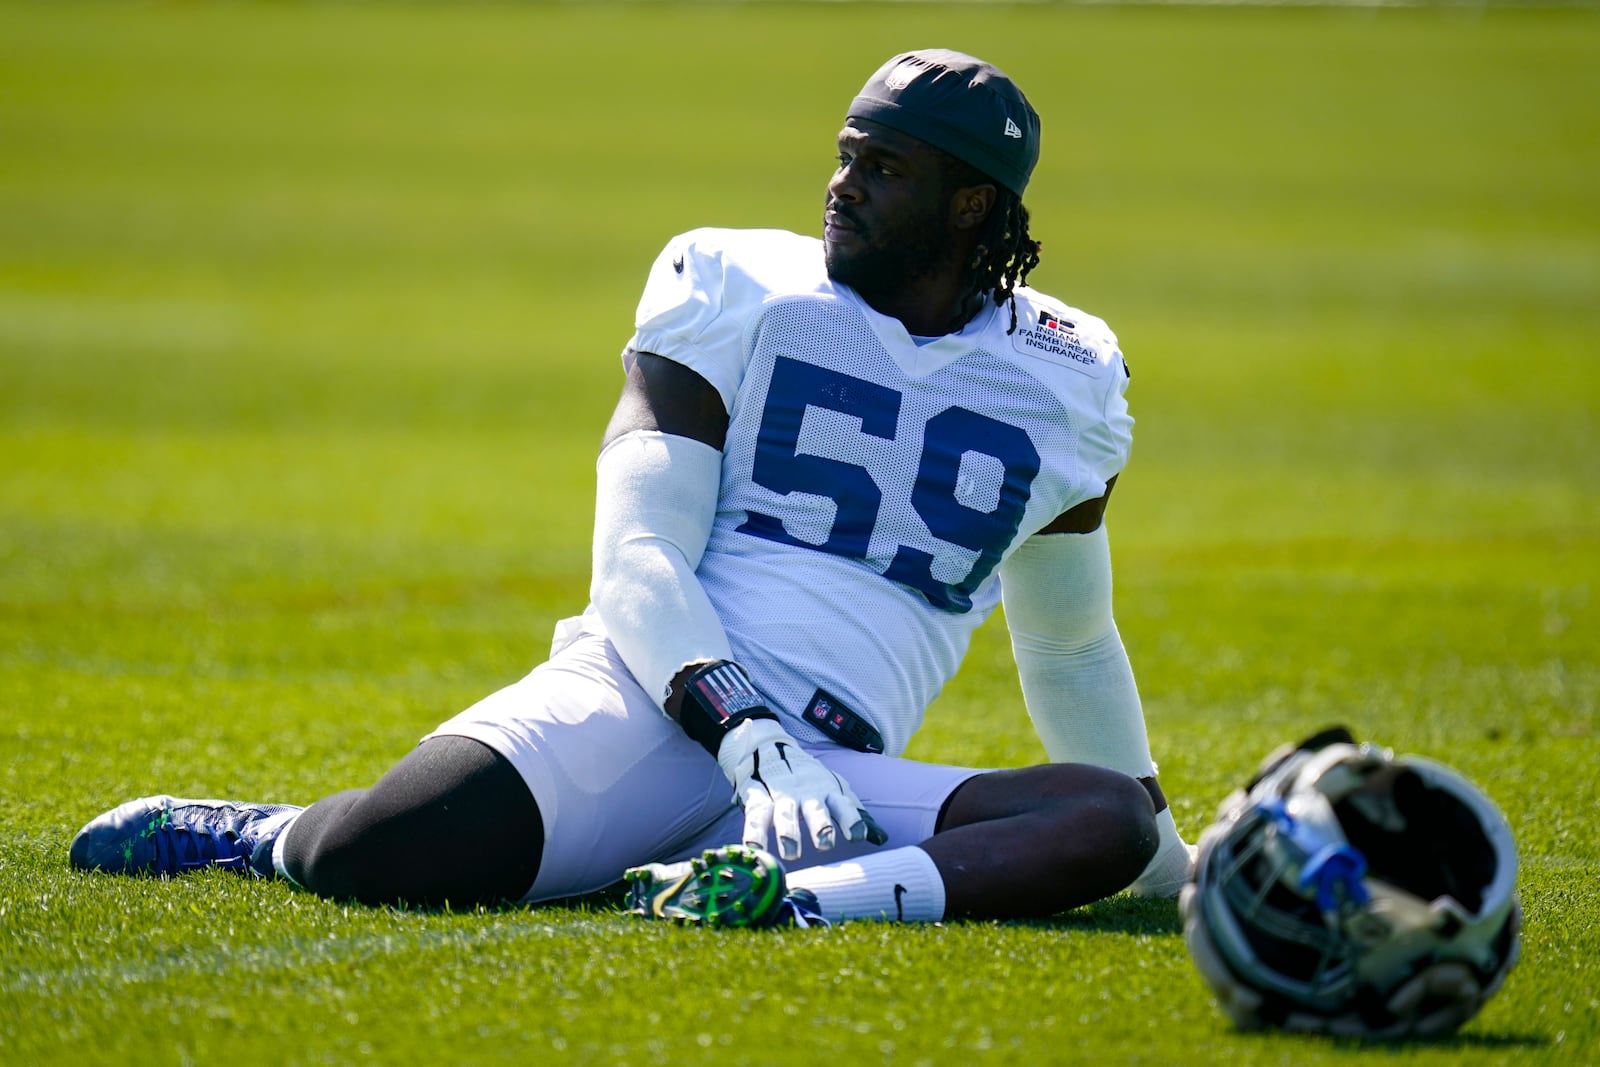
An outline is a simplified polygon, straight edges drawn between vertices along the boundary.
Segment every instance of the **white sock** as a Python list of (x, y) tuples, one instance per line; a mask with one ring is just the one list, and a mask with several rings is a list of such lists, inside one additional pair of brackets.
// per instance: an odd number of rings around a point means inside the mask
[(1185, 843), (1179, 834), (1170, 807), (1156, 814), (1159, 832), (1159, 845), (1155, 856), (1130, 889), (1135, 895), (1162, 898), (1176, 897), (1188, 879), (1194, 861), (1195, 847)]
[(288, 833), (305, 809), (282, 813), (283, 814), (272, 818), (283, 818), (283, 824), (276, 832), (276, 837), (273, 843), (271, 857), (272, 865), (278, 876), (301, 888), (304, 888), (289, 873), (285, 865), (285, 844)]
[(806, 889), (816, 894), (824, 916), (833, 923), (853, 919), (900, 921), (937, 921), (944, 918), (945, 890), (942, 878), (930, 855), (919, 847), (910, 846), (868, 854), (853, 860), (801, 869), (786, 876), (790, 889)]

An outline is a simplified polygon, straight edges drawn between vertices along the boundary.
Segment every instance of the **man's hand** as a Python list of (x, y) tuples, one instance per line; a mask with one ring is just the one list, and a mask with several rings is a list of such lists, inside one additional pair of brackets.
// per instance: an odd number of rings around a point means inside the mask
[(750, 719), (738, 725), (723, 738), (717, 754), (719, 765), (735, 787), (736, 798), (745, 812), (744, 845), (767, 849), (769, 833), (777, 834), (779, 856), (786, 861), (799, 857), (802, 848), (801, 817), (817, 850), (831, 849), (837, 842), (837, 829), (842, 829), (845, 840), (884, 844), (888, 836), (870, 816), (847, 783), (803, 750), (777, 722), (771, 719)]

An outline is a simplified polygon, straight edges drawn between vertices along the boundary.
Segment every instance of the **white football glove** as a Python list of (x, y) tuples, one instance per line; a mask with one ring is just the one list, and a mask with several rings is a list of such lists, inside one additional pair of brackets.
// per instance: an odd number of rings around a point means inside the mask
[(883, 844), (888, 836), (871, 817), (847, 783), (802, 749), (777, 721), (761, 717), (740, 723), (722, 739), (716, 759), (735, 788), (735, 796), (745, 813), (743, 844), (755, 848), (767, 849), (769, 834), (776, 833), (779, 855), (784, 861), (798, 858), (802, 850), (801, 825), (802, 816), (814, 847), (823, 851), (834, 847), (841, 829), (845, 840)]

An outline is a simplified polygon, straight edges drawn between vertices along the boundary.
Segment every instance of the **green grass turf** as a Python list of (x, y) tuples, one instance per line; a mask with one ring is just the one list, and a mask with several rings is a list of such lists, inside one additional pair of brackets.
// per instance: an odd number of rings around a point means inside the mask
[[(169, 4), (0, 6), (0, 1062), (331, 1063), (1583, 1063), (1600, 1059), (1600, 799), (1596, 786), (1600, 611), (1600, 19), (1594, 11), (1356, 11), (757, 5), (735, 6)], [(1233, 1033), (1187, 961), (1172, 904), (1115, 899), (1050, 922), (718, 935), (626, 922), (605, 897), (576, 907), (452, 914), (352, 908), (219, 872), (169, 883), (82, 876), (65, 867), (70, 834), (106, 806), (149, 791), (301, 801), (372, 780), (434, 723), (539, 661), (552, 623), (585, 600), (593, 449), (620, 382), (616, 359), (648, 261), (670, 233), (707, 223), (815, 229), (835, 131), (850, 93), (892, 51), (943, 42), (991, 57), (1023, 81), (1045, 118), (1047, 146), (1029, 198), (1046, 252), (1035, 283), (1112, 321), (1131, 360), (1138, 444), (1111, 511), (1120, 623), (1138, 672), (1164, 780), (1191, 837), (1268, 748), (1331, 721), (1459, 766), (1499, 800), (1519, 836), (1527, 921), (1524, 960), (1501, 995), (1457, 1040), (1386, 1048)], [(917, 757), (987, 765), (1039, 760), (996, 618), (911, 749)]]

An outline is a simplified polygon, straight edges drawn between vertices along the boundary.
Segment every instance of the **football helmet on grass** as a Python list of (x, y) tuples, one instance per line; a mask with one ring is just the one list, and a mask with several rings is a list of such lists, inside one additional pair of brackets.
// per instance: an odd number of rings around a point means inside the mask
[(1355, 741), (1344, 728), (1333, 728), (1271, 757), (1251, 785), (1225, 799), (1216, 822), (1201, 836), (1194, 878), (1181, 894), (1186, 940), (1197, 966), (1227, 1013), (1240, 1028), (1278, 1027), (1352, 1037), (1389, 1040), (1447, 1034), (1472, 1017), (1499, 988), (1518, 956), (1520, 914), (1515, 888), (1518, 861), (1509, 825), (1487, 796), (1450, 767)]

